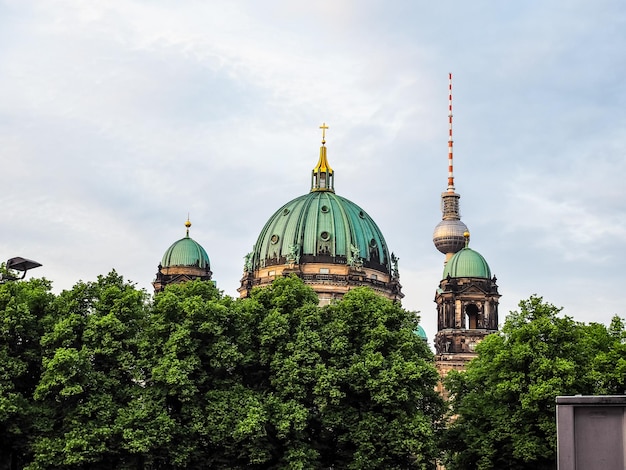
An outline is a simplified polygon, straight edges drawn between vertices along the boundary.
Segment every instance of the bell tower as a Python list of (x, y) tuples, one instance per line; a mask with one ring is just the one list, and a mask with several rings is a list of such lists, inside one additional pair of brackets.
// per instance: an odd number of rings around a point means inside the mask
[(477, 252), (469, 248), (469, 233), (465, 232), (466, 246), (448, 261), (443, 272), (443, 277), (436, 292), (435, 301), (437, 305), (438, 329), (435, 339), (436, 365), (442, 378), (452, 369), (463, 370), (468, 362), (476, 356), (475, 347), (488, 335), (498, 331), (498, 312), (499, 296), (496, 276), (492, 276), (486, 260)]

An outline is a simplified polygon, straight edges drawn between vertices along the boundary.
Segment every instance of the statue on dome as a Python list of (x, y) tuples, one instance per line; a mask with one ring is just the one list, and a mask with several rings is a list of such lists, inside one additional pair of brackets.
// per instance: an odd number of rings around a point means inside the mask
[(288, 268), (293, 268), (295, 264), (299, 264), (300, 258), (300, 248), (299, 244), (294, 244), (289, 246), (289, 251), (286, 258), (286, 264), (290, 267)]
[(360, 255), (360, 249), (357, 247), (351, 244), (350, 249), (351, 254), (348, 258), (347, 263), (349, 266), (359, 270), (363, 267), (363, 261)]
[(249, 273), (253, 271), (252, 261), (253, 253), (251, 252), (247, 254), (246, 254), (244, 258), (244, 272)]
[(399, 279), (399, 275), (398, 264), (399, 258), (392, 252), (391, 256), (392, 266), (392, 277), (395, 279)]

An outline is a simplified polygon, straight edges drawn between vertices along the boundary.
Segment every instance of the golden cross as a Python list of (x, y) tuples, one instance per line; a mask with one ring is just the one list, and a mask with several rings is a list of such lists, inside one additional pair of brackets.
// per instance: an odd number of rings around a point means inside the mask
[(324, 122), (321, 127), (320, 125), (320, 129), (322, 129), (322, 143), (325, 144), (325, 130), (329, 128)]

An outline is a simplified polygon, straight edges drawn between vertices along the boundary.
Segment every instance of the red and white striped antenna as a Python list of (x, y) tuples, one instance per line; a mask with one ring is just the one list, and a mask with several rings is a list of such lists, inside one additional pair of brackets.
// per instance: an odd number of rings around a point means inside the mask
[(453, 193), (455, 190), (454, 186), (453, 165), (453, 148), (452, 125), (452, 120), (453, 116), (452, 109), (452, 75), (453, 74), (449, 73), (449, 116), (448, 114), (449, 122), (449, 128), (448, 151), (448, 186), (447, 191)]

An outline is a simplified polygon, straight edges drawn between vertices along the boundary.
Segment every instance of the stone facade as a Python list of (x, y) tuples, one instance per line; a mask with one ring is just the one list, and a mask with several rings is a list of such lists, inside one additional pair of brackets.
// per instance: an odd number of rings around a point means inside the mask
[(157, 292), (163, 291), (166, 285), (185, 282), (197, 279), (204, 280), (211, 280), (212, 274), (209, 268), (203, 268), (195, 266), (178, 266), (164, 267), (159, 264), (157, 274), (152, 284), (156, 293)]
[(323, 263), (288, 264), (268, 266), (253, 272), (245, 272), (241, 282), (241, 286), (238, 290), (241, 297), (247, 297), (253, 287), (270, 285), (277, 277), (295, 275), (300, 278), (318, 294), (320, 301), (320, 305), (326, 305), (334, 300), (339, 299), (352, 288), (363, 286), (369, 287), (381, 295), (394, 301), (402, 299), (401, 286), (398, 279), (378, 270), (365, 267), (356, 268), (345, 264)]
[[(447, 375), (450, 370), (464, 370), (468, 362), (476, 356), (475, 348), (487, 335), (498, 331), (498, 305), (500, 297), (495, 276), (491, 279), (475, 278), (453, 278), (448, 276), (441, 281), (435, 297), (438, 315), (438, 329), (435, 339), (436, 366), (442, 379)], [(445, 395), (442, 384), (439, 392)]]

